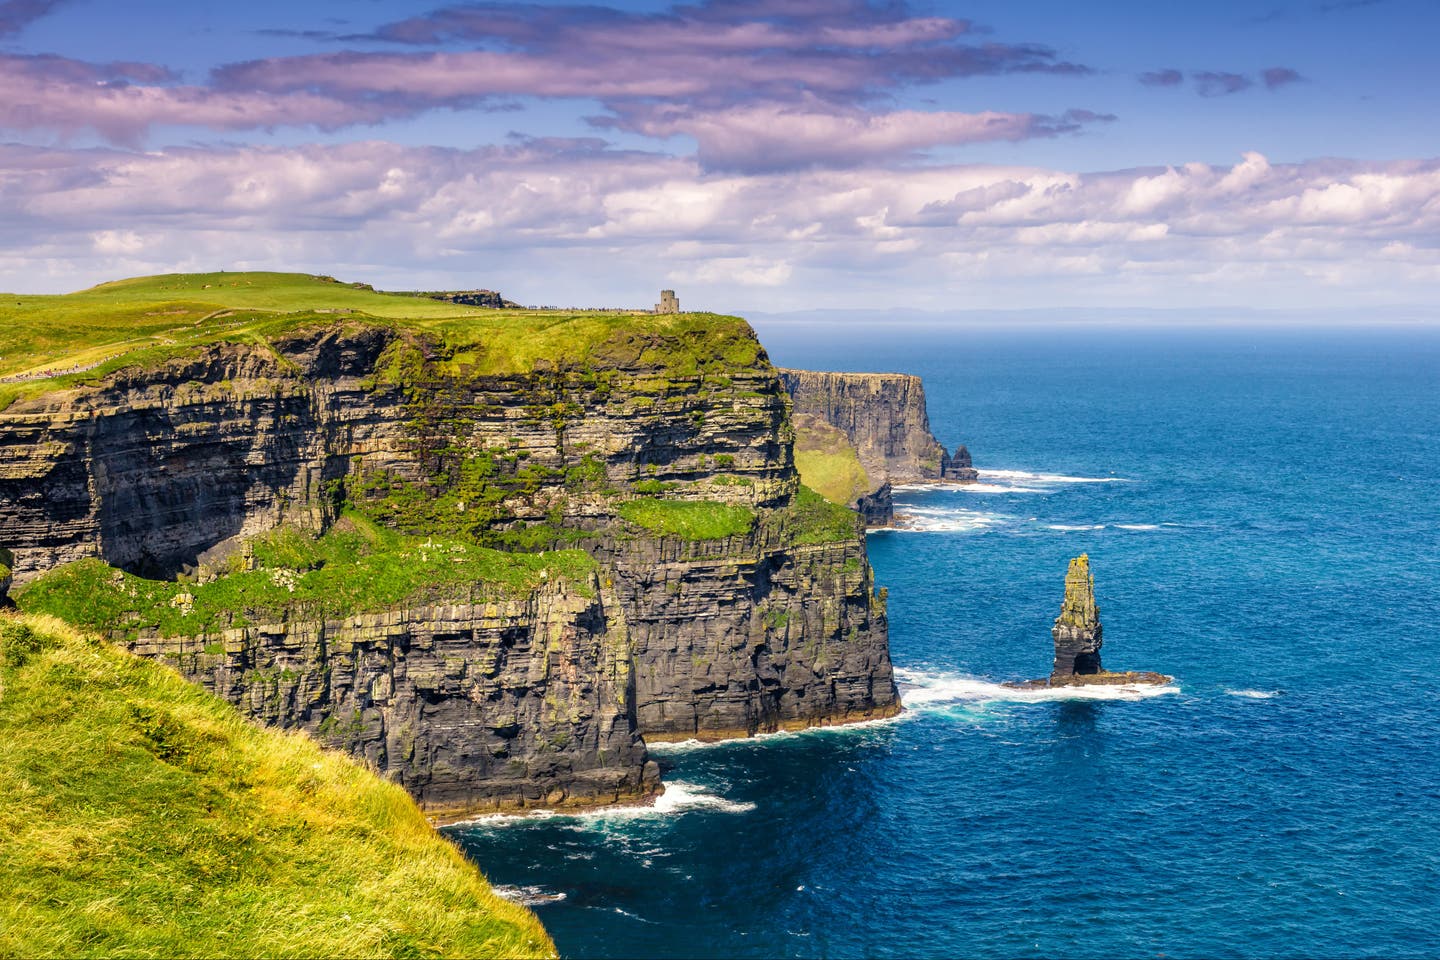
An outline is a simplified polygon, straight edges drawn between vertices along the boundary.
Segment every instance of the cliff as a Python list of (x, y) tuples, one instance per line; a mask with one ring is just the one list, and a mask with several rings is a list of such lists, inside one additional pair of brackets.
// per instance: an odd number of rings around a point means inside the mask
[[(642, 739), (716, 738), (889, 715), (899, 710), (888, 654), (886, 622), (854, 516), (798, 486), (785, 390), (747, 325), (733, 318), (559, 315), (508, 311), (411, 322), (405, 303), (341, 286), (349, 304), (400, 316), (241, 315), (183, 341), (37, 386), (23, 385), (0, 415), (0, 537), (13, 552), (20, 604), (82, 621), (99, 615), (91, 598), (114, 594), (108, 629), (138, 652), (163, 659), (259, 719), (307, 731), (372, 762), (439, 816), (538, 804), (588, 804), (643, 797), (657, 788)], [(470, 578), (404, 579), (415, 563), (478, 567)], [(346, 524), (390, 532), (352, 549), (324, 546)], [(263, 546), (273, 530), (303, 540), (298, 560)], [(197, 296), (188, 278), (160, 278)]]
[(930, 431), (923, 385), (919, 377), (904, 374), (838, 373), (783, 369), (778, 370), (794, 405), (795, 415), (810, 415), (840, 430), (855, 447), (872, 489), (887, 481), (896, 483), (939, 478), (941, 458), (947, 453)]
[(475, 866), (435, 832), (406, 793), (343, 755), (320, 749), (310, 740), (249, 724), (234, 708), (159, 667), (45, 618), (0, 614), (0, 825), (4, 838), (0, 867), (0, 956), (182, 956), (551, 957), (556, 950), (533, 913), (497, 897)]

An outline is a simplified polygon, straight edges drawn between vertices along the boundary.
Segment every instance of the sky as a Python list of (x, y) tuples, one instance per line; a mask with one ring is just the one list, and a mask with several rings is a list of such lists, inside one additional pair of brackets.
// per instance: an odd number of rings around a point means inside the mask
[(1359, 318), (1399, 310), (1440, 320), (1440, 7), (1436, 0), (1209, 0), (1203, 3), (1047, 0), (685, 0), (681, 2), (431, 3), (400, 0), (259, 0), (225, 5), (136, 0), (0, 0), (0, 290), (57, 293), (127, 276), (177, 271), (272, 269), (325, 273), (390, 289), (495, 289), (527, 305), (647, 306), (672, 287), (685, 307), (729, 312), (810, 310), (1213, 309), (1341, 310)]

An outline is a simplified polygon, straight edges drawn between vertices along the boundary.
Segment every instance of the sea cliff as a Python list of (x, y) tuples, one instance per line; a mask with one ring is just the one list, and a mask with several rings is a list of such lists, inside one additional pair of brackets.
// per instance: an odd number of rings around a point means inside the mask
[[(856, 517), (798, 485), (787, 391), (746, 324), (732, 318), (521, 315), (424, 325), (364, 315), (289, 315), (258, 333), (250, 326), (18, 394), (0, 416), (0, 547), (11, 549), (19, 604), (103, 629), (138, 653), (162, 659), (255, 717), (347, 749), (406, 786), (436, 817), (536, 805), (594, 804), (646, 797), (659, 787), (643, 739), (718, 738), (891, 715), (899, 709), (888, 653), (886, 621)], [(472, 578), (405, 579), (408, 569), (448, 563), (481, 565)], [(300, 545), (288, 553), (265, 539), (279, 531)], [(341, 534), (355, 541), (343, 550), (323, 546)]]
[(841, 431), (853, 445), (874, 489), (886, 482), (898, 483), (939, 478), (941, 462), (947, 451), (931, 433), (922, 379), (914, 375), (891, 373), (843, 373), (780, 369), (781, 378), (793, 400), (796, 416), (813, 416)]

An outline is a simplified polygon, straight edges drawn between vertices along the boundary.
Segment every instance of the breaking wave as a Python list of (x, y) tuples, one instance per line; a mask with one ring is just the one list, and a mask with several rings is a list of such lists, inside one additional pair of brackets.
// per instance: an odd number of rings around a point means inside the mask
[(989, 479), (1005, 480), (1018, 485), (1028, 486), (1036, 485), (1091, 483), (1119, 483), (1130, 482), (1128, 478), (1114, 477), (1082, 477), (1059, 474), (1013, 470), (980, 469), (978, 473), (982, 481)]
[(536, 885), (503, 885), (497, 884), (490, 887), (494, 893), (504, 899), (529, 907), (541, 906), (565, 900), (568, 894), (562, 892), (552, 892)]
[(458, 827), (498, 827), (542, 820), (563, 819), (593, 823), (666, 817), (692, 810), (702, 810), (731, 814), (746, 813), (755, 810), (755, 803), (733, 801), (714, 793), (705, 787), (683, 781), (665, 782), (665, 791), (650, 804), (626, 804), (602, 807), (580, 811), (569, 811), (544, 809), (521, 813), (490, 814), (465, 820), (452, 825)]
[(901, 690), (902, 702), (911, 710), (936, 709), (963, 703), (992, 702), (1014, 702), (1019, 703), (1082, 700), (1109, 700), (1132, 701), (1179, 693), (1179, 686), (1173, 683), (1162, 685), (1136, 684), (1028, 689), (1018, 689), (999, 683), (953, 673), (937, 673), (901, 668), (897, 668), (895, 674)]
[(1226, 689), (1225, 694), (1232, 696), (1251, 699), (1271, 699), (1282, 695), (1282, 691), (1278, 690), (1238, 689)]
[(979, 532), (1008, 523), (1011, 518), (1005, 515), (964, 509), (924, 507), (900, 502), (896, 507), (895, 526), (888, 528), (899, 532)]

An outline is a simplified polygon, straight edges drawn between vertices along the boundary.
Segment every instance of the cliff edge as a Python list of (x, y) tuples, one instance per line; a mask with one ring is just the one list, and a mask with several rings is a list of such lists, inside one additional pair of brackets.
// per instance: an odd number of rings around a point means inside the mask
[[(643, 798), (659, 788), (644, 739), (710, 739), (887, 716), (898, 711), (884, 613), (855, 515), (799, 485), (786, 389), (747, 325), (736, 318), (481, 310), (294, 276), (229, 274), (148, 278), (4, 309), (13, 327), (34, 317), (85, 314), (95, 362), (47, 357), (0, 389), (0, 545), (13, 551), (17, 603), (102, 630), (139, 653), (161, 659), (255, 717), (349, 750), (404, 786), (437, 818), (539, 805), (587, 805)], [(136, 315), (155, 325), (154, 342), (135, 348)]]

